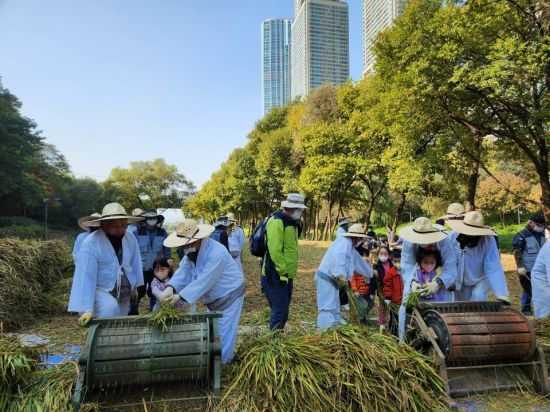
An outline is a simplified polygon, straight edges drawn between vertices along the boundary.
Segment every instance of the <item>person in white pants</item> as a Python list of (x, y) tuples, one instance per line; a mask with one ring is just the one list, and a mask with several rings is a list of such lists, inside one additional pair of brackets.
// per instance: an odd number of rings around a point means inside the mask
[(100, 218), (86, 222), (85, 225), (92, 227), (99, 224), (100, 228), (88, 236), (82, 243), (78, 256), (68, 307), (68, 312), (77, 312), (81, 315), (79, 322), (83, 325), (89, 323), (94, 316), (98, 318), (120, 316), (127, 316), (129, 311), (129, 304), (132, 291), (143, 284), (143, 278), (141, 258), (136, 237), (127, 231), (128, 223), (139, 221), (142, 217), (127, 216), (123, 207), (117, 203), (111, 203), (104, 207)]
[(163, 243), (167, 247), (174, 248), (183, 247), (185, 251), (185, 256), (165, 289), (158, 298), (162, 302), (171, 302), (175, 304), (182, 300), (192, 305), (200, 299), (211, 311), (219, 311), (223, 313), (223, 317), (218, 319), (222, 346), (222, 363), (228, 363), (233, 357), (239, 322), (244, 301), (245, 287), (244, 275), (224, 245), (208, 237), (215, 230), (214, 226), (202, 224), (197, 224), (194, 220), (186, 219), (178, 225), (176, 231), (168, 236)]
[(346, 323), (340, 313), (339, 289), (350, 281), (354, 272), (366, 277), (366, 281), (369, 282), (373, 274), (372, 269), (364, 260), (355, 249), (366, 237), (364, 229), (361, 224), (354, 224), (349, 228), (348, 232), (338, 235), (325, 254), (316, 273), (315, 279), (317, 287), (317, 304), (319, 313), (317, 320), (317, 327), (322, 330), (342, 324)]

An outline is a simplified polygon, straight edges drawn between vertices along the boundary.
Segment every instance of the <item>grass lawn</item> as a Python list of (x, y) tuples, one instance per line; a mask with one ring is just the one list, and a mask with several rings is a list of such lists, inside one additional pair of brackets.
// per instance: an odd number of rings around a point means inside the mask
[[(288, 329), (314, 330), (317, 313), (316, 304), (316, 291), (314, 279), (314, 273), (330, 242), (300, 241), (300, 249), (299, 272), (295, 280), (293, 297), (290, 318), (288, 324)], [(267, 301), (261, 292), (260, 279), (260, 269), (258, 259), (250, 255), (246, 248), (243, 254), (243, 265), (247, 286), (245, 301), (240, 324), (241, 328), (240, 340), (245, 339), (249, 330), (253, 329), (267, 329), (269, 317), (269, 311)], [(65, 353), (69, 346), (83, 344), (85, 339), (85, 330), (76, 326), (77, 317), (73, 315), (56, 315), (46, 319), (39, 319), (24, 330), (50, 338), (50, 351), (55, 354)], [(532, 407), (543, 408), (535, 410), (550, 410), (550, 401), (542, 399), (534, 394), (524, 394), (512, 393), (471, 398), (472, 402), (482, 402), (476, 406), (477, 410), (498, 411), (531, 411)], [(515, 264), (512, 255), (503, 254), (502, 258), (514, 307), (519, 307), (519, 300), (521, 289), (515, 273)], [(173, 410), (174, 404), (157, 404), (152, 410)], [(148, 301), (144, 299), (141, 306), (142, 313), (147, 311)], [(144, 411), (143, 407), (134, 407), (129, 410)]]

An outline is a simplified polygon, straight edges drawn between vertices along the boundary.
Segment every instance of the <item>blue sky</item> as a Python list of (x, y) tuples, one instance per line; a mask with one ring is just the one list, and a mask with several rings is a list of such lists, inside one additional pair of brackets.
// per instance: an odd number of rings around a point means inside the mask
[[(76, 177), (90, 176), (101, 182), (115, 166), (127, 167), (131, 160), (151, 160), (161, 156), (174, 165), (200, 187), (219, 167), (233, 149), (246, 144), (246, 136), (261, 115), (260, 54), (260, 22), (269, 17), (293, 17), (293, 0), (0, 0), (0, 74), (4, 86), (21, 99), (23, 114), (35, 120), (49, 143), (55, 144), (67, 158)], [(351, 76), (356, 81), (362, 73), (361, 0), (350, 0), (350, 44)]]

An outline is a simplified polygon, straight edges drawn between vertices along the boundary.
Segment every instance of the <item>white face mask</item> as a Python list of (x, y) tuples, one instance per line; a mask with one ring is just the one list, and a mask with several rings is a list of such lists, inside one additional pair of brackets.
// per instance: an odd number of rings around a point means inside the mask
[(150, 226), (156, 226), (158, 221), (156, 220), (158, 219), (147, 219), (146, 222), (147, 225)]
[(303, 212), (301, 209), (297, 209), (299, 210), (295, 210), (292, 215), (292, 219), (296, 220), (300, 220)]
[(546, 227), (538, 225), (533, 228), (533, 229), (535, 232), (540, 233), (544, 232), (545, 228)]
[(192, 247), (185, 249), (185, 252), (186, 254), (193, 253), (197, 252), (197, 248), (195, 247)]
[(379, 255), (378, 258), (381, 262), (387, 262), (389, 258), (389, 256), (387, 255)]

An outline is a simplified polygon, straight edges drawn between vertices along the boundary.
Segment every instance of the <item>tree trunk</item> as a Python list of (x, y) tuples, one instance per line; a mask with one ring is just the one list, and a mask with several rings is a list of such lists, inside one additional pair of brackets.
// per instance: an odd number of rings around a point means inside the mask
[(374, 209), (376, 199), (372, 197), (371, 197), (370, 201), (369, 199), (367, 210), (365, 214), (365, 231), (367, 230), (370, 225), (370, 221), (373, 209)]
[(474, 142), (474, 154), (478, 161), (473, 162), (469, 171), (467, 196), (465, 208), (466, 212), (473, 211), (476, 209), (475, 201), (476, 193), (479, 177), (479, 173), (481, 157), (481, 140), (477, 134), (473, 136)]
[(501, 214), (501, 220), (502, 228), (504, 229), (506, 225), (505, 222), (505, 215), (503, 211)]
[(315, 214), (315, 224), (312, 240), (317, 240), (318, 235), (319, 231), (320, 217), (320, 207), (318, 207)]
[(393, 219), (391, 227), (392, 233), (396, 234), (397, 228), (401, 220), (401, 216), (404, 210), (406, 202), (406, 190), (401, 193)]
[(326, 240), (326, 232), (327, 234), (328, 224), (329, 216), (327, 213), (327, 215), (324, 222), (322, 233), (319, 239), (316, 240)]
[(329, 240), (332, 238), (332, 234), (331, 230), (332, 226), (332, 212), (333, 206), (334, 204), (332, 200), (329, 200), (328, 208), (327, 221), (327, 232), (328, 232), (323, 239), (324, 240)]

